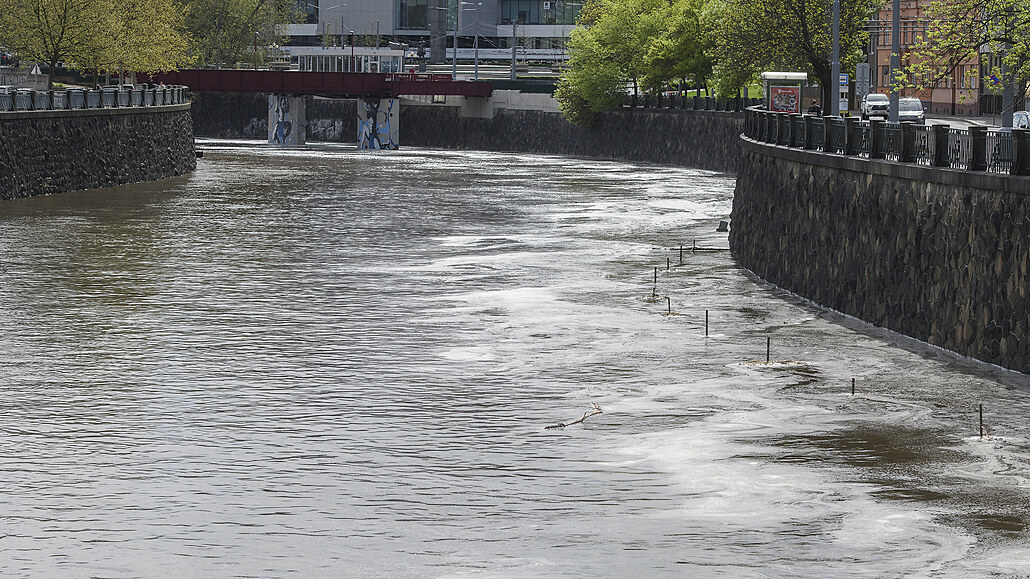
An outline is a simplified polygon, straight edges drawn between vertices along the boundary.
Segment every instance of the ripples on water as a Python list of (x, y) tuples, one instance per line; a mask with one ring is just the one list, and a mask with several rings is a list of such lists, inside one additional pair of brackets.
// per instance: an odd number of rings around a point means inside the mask
[[(1028, 392), (1025, 381), (817, 309), (745, 275), (724, 251), (679, 255), (678, 246), (727, 247), (716, 226), (731, 210), (732, 179), (700, 171), (532, 156), (414, 150), (372, 155), (327, 145), (282, 152), (251, 143), (208, 142), (197, 173), (182, 180), (0, 203), (0, 333), (4, 346), (0, 433), (0, 573), (11, 576), (298, 575), (504, 576), (577, 575), (790, 576), (1019, 575), (1028, 569)], [(567, 430), (543, 428), (581, 416), (595, 401), (605, 412)], [(993, 438), (978, 440), (975, 408), (984, 402)], [(647, 300), (657, 265), (659, 300)], [(764, 364), (766, 336), (772, 339), (772, 364)], [(704, 310), (710, 311), (711, 336), (703, 337)]]

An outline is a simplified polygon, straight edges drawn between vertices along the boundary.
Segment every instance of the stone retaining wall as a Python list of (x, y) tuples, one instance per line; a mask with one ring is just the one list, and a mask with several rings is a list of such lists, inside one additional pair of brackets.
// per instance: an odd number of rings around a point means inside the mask
[(784, 148), (741, 139), (744, 150), (733, 203), (730, 245), (736, 260), (759, 276), (783, 288), (841, 312), (964, 355), (1023, 372), (1030, 372), (1030, 305), (1027, 294), (1027, 275), (1030, 263), (1030, 179), (901, 164)]
[[(429, 106), (403, 101), (400, 120), (401, 146), (552, 154), (695, 167), (709, 170), (734, 172), (741, 153), (738, 137), (744, 126), (744, 113), (671, 109), (619, 110), (605, 114), (594, 127), (585, 130), (569, 123), (558, 113), (520, 110), (501, 110), (491, 119), (459, 117), (459, 107)], [(218, 138), (267, 138), (267, 95), (195, 93), (193, 103), (196, 136)], [(310, 99), (308, 105), (309, 141), (356, 142), (357, 116), (355, 101)]]
[(58, 193), (155, 180), (186, 174), (196, 169), (196, 162), (190, 104), (159, 107), (88, 110), (66, 110), (0, 113), (0, 200)]

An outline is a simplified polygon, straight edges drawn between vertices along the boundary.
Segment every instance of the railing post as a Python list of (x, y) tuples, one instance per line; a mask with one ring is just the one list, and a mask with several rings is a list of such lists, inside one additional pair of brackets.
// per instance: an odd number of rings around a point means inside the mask
[(801, 118), (801, 114), (797, 113), (791, 113), (788, 115), (789, 135), (787, 145), (791, 147), (795, 147), (799, 146), (799, 136), (802, 132), (799, 128)]
[(765, 142), (775, 142), (776, 119), (775, 113), (771, 112), (765, 113), (766, 117), (766, 135)]
[(950, 137), (950, 130), (948, 125), (934, 125), (933, 128), (935, 136), (935, 149), (933, 153), (933, 166), (938, 167), (950, 167), (949, 145)]
[(823, 152), (827, 152), (836, 153), (836, 142), (834, 138), (834, 127), (833, 120), (835, 117), (831, 115), (825, 115), (822, 117), (823, 125)]
[(902, 140), (899, 161), (903, 163), (911, 163), (915, 162), (915, 151), (916, 133), (915, 126), (910, 123), (901, 123), (901, 134)]
[(811, 115), (804, 115), (805, 131), (805, 136), (804, 149), (810, 150), (815, 148), (815, 117)]
[(1030, 130), (1017, 128), (1013, 128), (1012, 133), (1013, 155), (1010, 173), (1013, 175), (1023, 176), (1030, 175)]
[(972, 126), (968, 129), (970, 137), (970, 156), (968, 170), (973, 171), (986, 171), (987, 167), (987, 128), (982, 126)]
[(858, 155), (861, 136), (860, 126), (856, 117), (849, 117), (845, 118), (845, 154), (852, 156)]
[(633, 94), (631, 98), (630, 105), (631, 108), (637, 108), (638, 104), (638, 96), (637, 94)]
[(883, 132), (884, 122), (881, 120), (875, 120), (869, 119), (870, 130), (869, 133), (870, 151), (869, 155), (870, 159), (881, 159), (885, 158), (884, 143), (884, 136)]

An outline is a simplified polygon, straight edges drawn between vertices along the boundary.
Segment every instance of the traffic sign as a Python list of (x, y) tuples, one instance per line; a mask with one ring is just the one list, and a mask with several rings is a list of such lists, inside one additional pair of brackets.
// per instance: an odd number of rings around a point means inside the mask
[(839, 83), (841, 86), (845, 86), (849, 84), (849, 75), (846, 73), (840, 73), (839, 78)]

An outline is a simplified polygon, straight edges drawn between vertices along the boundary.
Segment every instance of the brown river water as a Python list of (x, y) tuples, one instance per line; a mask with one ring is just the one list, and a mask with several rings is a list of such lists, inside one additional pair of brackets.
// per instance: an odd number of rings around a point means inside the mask
[[(378, 154), (328, 144), (283, 151), (252, 142), (206, 141), (196, 174), (163, 182), (0, 203), (0, 575), (40, 577), (282, 576), (487, 577), (591, 576), (774, 577), (1030, 577), (1030, 387), (1025, 377), (974, 362), (825, 310), (756, 279), (735, 264), (716, 225), (730, 215), (733, 176), (694, 170), (537, 156), (410, 149)], [(545, 428), (582, 417), (595, 404), (603, 411), (567, 428)], [(980, 404), (990, 436), (977, 434)]]

